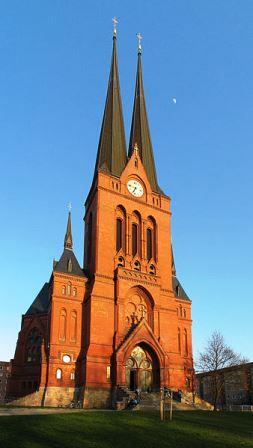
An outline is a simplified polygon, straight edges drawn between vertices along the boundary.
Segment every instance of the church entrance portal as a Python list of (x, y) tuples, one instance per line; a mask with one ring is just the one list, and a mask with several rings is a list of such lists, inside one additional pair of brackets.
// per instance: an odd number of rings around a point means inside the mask
[(137, 388), (144, 392), (150, 392), (159, 389), (160, 376), (159, 373), (159, 364), (157, 358), (154, 353), (147, 349), (143, 346), (137, 345), (133, 350), (131, 354), (126, 363), (126, 379), (127, 385), (130, 390), (136, 390)]

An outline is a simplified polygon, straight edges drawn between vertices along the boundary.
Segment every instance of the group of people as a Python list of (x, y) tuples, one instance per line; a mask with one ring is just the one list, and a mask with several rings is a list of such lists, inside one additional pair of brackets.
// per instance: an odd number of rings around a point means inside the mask
[[(141, 393), (140, 389), (136, 389), (134, 393), (135, 394), (133, 398), (132, 397), (128, 403), (127, 408), (128, 409), (132, 409), (134, 408), (140, 403), (141, 399)], [(173, 398), (178, 401), (181, 402), (182, 394), (183, 396), (182, 390), (179, 389), (178, 391), (174, 391), (173, 394)], [(171, 398), (172, 394), (172, 390), (169, 388), (165, 386), (163, 389), (164, 393), (164, 398)]]
[(132, 409), (138, 405), (140, 403), (141, 399), (141, 393), (139, 389), (136, 389), (134, 393), (135, 394), (134, 398), (133, 398), (128, 402), (127, 409)]

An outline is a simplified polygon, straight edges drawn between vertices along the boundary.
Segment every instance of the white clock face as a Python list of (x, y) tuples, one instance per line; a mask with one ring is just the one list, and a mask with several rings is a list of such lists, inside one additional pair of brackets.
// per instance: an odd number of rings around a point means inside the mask
[(144, 192), (143, 187), (141, 184), (141, 183), (134, 179), (132, 179), (128, 181), (127, 186), (128, 190), (132, 195), (136, 197), (140, 197), (142, 196)]
[(69, 355), (64, 355), (62, 359), (63, 359), (63, 362), (68, 363), (72, 360), (71, 359)]

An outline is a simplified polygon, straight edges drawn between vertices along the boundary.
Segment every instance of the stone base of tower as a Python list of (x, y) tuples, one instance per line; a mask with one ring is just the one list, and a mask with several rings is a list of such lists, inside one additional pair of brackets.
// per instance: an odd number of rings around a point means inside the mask
[(112, 408), (112, 394), (111, 389), (96, 388), (88, 387), (86, 387), (84, 393), (84, 397), (83, 406), (84, 408), (97, 409), (105, 409)]
[(12, 406), (36, 406), (59, 407), (68, 407), (72, 401), (82, 401), (81, 398), (83, 394), (82, 388), (66, 387), (47, 387), (46, 392), (44, 387), (42, 387), (37, 391), (26, 395), (21, 397), (15, 398), (7, 398), (8, 404)]
[(42, 406), (44, 388), (40, 388), (39, 390), (30, 394), (20, 397), (15, 398), (13, 397), (6, 397), (6, 404), (12, 406)]

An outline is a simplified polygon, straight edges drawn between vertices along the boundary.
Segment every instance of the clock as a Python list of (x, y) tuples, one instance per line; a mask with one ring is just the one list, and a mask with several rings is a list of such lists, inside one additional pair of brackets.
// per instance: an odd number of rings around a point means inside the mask
[(127, 187), (129, 192), (134, 196), (136, 197), (140, 197), (142, 196), (144, 192), (143, 187), (141, 184), (141, 183), (134, 179), (130, 179), (127, 183)]
[(65, 363), (69, 363), (71, 360), (70, 356), (66, 354), (65, 354), (62, 359), (63, 359), (64, 364)]

